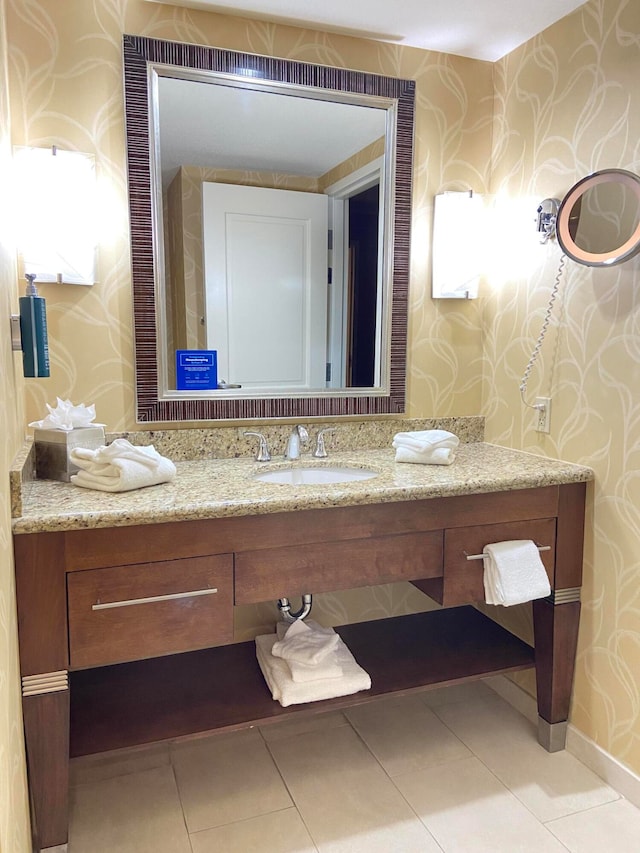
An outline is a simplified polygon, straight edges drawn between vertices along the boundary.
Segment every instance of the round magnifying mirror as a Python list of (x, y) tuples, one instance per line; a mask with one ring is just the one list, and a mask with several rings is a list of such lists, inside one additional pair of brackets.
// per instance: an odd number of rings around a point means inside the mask
[(556, 227), (558, 241), (566, 255), (576, 262), (590, 266), (605, 266), (622, 263), (640, 252), (640, 177), (629, 171), (618, 169), (609, 169), (596, 172), (579, 181), (567, 194), (559, 208)]

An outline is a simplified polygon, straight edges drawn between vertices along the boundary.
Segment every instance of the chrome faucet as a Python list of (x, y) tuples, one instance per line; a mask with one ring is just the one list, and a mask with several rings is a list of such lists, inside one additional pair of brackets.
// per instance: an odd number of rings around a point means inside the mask
[(305, 427), (301, 425), (296, 425), (292, 430), (288, 440), (284, 455), (284, 459), (299, 459), (301, 454), (300, 447), (301, 442), (307, 442), (309, 437)]
[(316, 447), (312, 455), (317, 458), (326, 458), (328, 455), (326, 450), (325, 443), (324, 435), (327, 433), (331, 433), (335, 432), (335, 428), (324, 428), (319, 431), (317, 435), (317, 440)]
[(266, 439), (261, 433), (253, 431), (246, 431), (242, 434), (245, 436), (256, 436), (259, 440), (259, 445), (256, 453), (255, 460), (260, 462), (269, 461), (271, 460), (271, 456), (268, 447)]

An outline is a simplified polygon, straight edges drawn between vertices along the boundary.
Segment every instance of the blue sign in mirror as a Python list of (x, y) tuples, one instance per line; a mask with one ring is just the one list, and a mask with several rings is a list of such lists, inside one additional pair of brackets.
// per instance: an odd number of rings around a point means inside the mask
[(218, 385), (217, 374), (217, 350), (176, 350), (176, 369), (177, 389), (182, 390), (192, 390), (196, 391), (217, 389)]

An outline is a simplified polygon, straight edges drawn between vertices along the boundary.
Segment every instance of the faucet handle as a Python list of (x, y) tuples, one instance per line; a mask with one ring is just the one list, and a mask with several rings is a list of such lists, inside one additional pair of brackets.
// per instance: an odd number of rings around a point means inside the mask
[(335, 432), (335, 428), (324, 428), (319, 431), (317, 435), (316, 443), (316, 447), (312, 455), (317, 458), (326, 458), (328, 455), (325, 446), (324, 433), (331, 433)]
[(246, 431), (242, 434), (245, 436), (254, 436), (259, 438), (259, 446), (255, 458), (256, 461), (263, 462), (271, 461), (271, 456), (268, 447), (266, 438), (261, 433), (252, 431)]

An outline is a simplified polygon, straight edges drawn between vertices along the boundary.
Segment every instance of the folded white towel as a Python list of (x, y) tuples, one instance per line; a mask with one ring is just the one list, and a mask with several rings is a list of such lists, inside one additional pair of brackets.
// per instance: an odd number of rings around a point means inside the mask
[(449, 431), (435, 429), (431, 430), (400, 432), (394, 435), (392, 446), (395, 447), (403, 446), (414, 450), (418, 452), (425, 452), (440, 447), (448, 447), (454, 449), (459, 445), (459, 440), (457, 436)]
[(312, 620), (304, 621), (299, 619), (291, 623), (278, 623), (278, 635), (282, 630), (280, 626), (286, 624), (284, 637), (278, 639), (274, 645), (272, 651), (273, 655), (284, 659), (288, 662), (297, 662), (308, 666), (319, 663), (337, 648), (340, 638), (332, 628), (324, 628)]
[(484, 579), (485, 599), (488, 604), (509, 606), (548, 596), (551, 591), (549, 581), (537, 547), (532, 540), (512, 540), (487, 545), (483, 550), (484, 560)]
[(306, 664), (291, 660), (285, 661), (290, 671), (293, 682), (298, 683), (304, 683), (316, 681), (324, 679), (333, 679), (340, 678), (343, 674), (343, 670), (338, 661), (338, 657), (337, 652), (332, 652), (321, 661), (315, 664)]
[(340, 639), (336, 652), (336, 658), (342, 670), (342, 675), (337, 678), (320, 679), (304, 683), (297, 683), (293, 681), (288, 665), (283, 659), (275, 657), (272, 653), (273, 644), (278, 641), (276, 634), (260, 635), (255, 638), (257, 658), (261, 670), (274, 699), (280, 702), (283, 707), (352, 694), (364, 690), (371, 689), (371, 678), (357, 663), (344, 643)]
[(449, 465), (455, 460), (455, 451), (460, 442), (457, 436), (445, 430), (424, 430), (424, 431), (399, 432), (393, 437), (392, 445), (396, 450), (395, 461), (422, 464)]
[(168, 459), (160, 455), (152, 445), (144, 447), (135, 446), (125, 439), (116, 439), (112, 444), (95, 449), (75, 448), (70, 453), (70, 459), (80, 470), (70, 478), (74, 485), (102, 491), (115, 492), (132, 490), (173, 480), (176, 474), (175, 465)]

